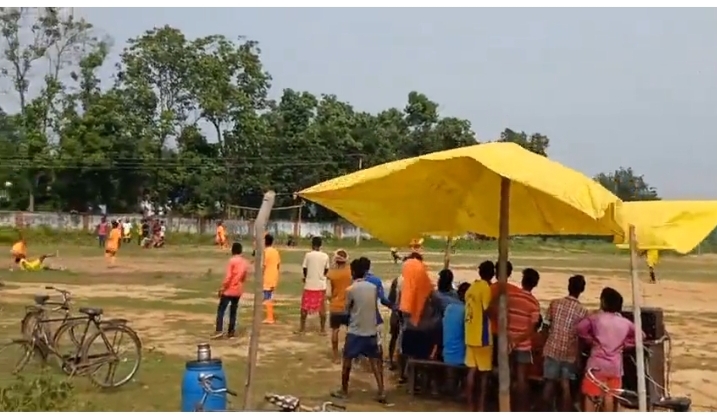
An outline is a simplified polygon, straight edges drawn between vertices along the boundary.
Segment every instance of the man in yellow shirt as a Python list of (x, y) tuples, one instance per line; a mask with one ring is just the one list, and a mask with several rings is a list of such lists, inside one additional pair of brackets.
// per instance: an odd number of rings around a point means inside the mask
[(265, 315), (264, 324), (274, 324), (275, 320), (273, 299), (274, 293), (278, 285), (281, 261), (279, 251), (273, 245), (274, 240), (273, 236), (267, 233), (264, 237), (265, 247), (263, 261), (263, 288)]
[[(483, 412), (487, 387), (488, 375), (492, 371), (493, 339), (488, 312), (491, 300), (490, 282), (495, 275), (495, 265), (490, 261), (484, 261), (479, 267), (478, 271), (480, 278), (473, 283), (465, 294), (465, 339), (466, 345), (465, 364), (469, 369), (466, 385), (466, 394), (470, 411), (476, 411)], [(474, 396), (476, 377), (480, 377), (480, 386), (477, 402)]]
[(42, 255), (37, 259), (33, 260), (28, 260), (24, 258), (19, 259), (17, 262), (21, 270), (26, 271), (33, 271), (56, 270), (64, 270), (61, 267), (53, 268), (44, 265), (44, 260), (48, 258), (56, 256), (58, 254), (48, 254)]
[(341, 326), (348, 326), (349, 317), (346, 311), (346, 292), (353, 282), (351, 274), (350, 268), (347, 264), (348, 260), (348, 255), (345, 250), (341, 249), (335, 252), (333, 260), (333, 266), (327, 274), (327, 278), (329, 291), (329, 324), (331, 331), (331, 342), (334, 362), (339, 364), (340, 360), (338, 345), (339, 341), (339, 331)]

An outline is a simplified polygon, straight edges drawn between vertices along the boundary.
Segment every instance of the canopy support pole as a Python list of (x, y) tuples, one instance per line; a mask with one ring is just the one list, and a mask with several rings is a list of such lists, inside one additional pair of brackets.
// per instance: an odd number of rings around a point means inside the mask
[(247, 364), (247, 373), (243, 399), (242, 410), (245, 411), (249, 410), (252, 405), (252, 381), (255, 377), (257, 359), (259, 342), (259, 334), (262, 322), (263, 282), (263, 260), (265, 244), (264, 238), (264, 234), (269, 217), (275, 201), (275, 191), (269, 191), (264, 194), (263, 201), (254, 223), (255, 257), (254, 265), (255, 269), (253, 316), (252, 327), (249, 346)]
[(629, 229), (630, 259), (630, 268), (632, 288), (633, 312), (634, 316), (635, 336), (636, 358), (637, 384), (638, 399), (640, 412), (647, 412), (647, 407), (646, 381), (644, 353), (643, 335), (641, 315), (641, 292), (640, 281), (637, 269), (638, 257), (638, 253), (635, 226), (630, 224)]
[(498, 333), (498, 344), (493, 346), (498, 348), (499, 390), (499, 408), (500, 412), (510, 412), (511, 408), (510, 389), (510, 377), (508, 343), (507, 326), (507, 270), (509, 235), (510, 180), (506, 178), (501, 178), (499, 229), (498, 248), (498, 282), (499, 286)]
[(453, 238), (449, 237), (446, 240), (446, 244), (444, 252), (444, 256), (443, 267), (444, 269), (448, 269), (450, 265), (451, 253), (451, 249), (452, 239)]

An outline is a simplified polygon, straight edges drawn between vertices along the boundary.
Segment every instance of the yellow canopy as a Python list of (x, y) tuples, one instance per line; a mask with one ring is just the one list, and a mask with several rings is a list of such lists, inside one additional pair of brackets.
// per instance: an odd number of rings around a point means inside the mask
[(468, 231), (495, 237), (499, 236), (499, 213), (501, 176), (511, 180), (510, 211), (510, 235), (554, 234), (624, 235), (618, 215), (621, 203), (617, 197), (596, 182), (580, 173), (542, 156), (532, 153), (513, 143), (488, 143), (430, 154), (380, 165), (330, 180), (300, 191), (299, 196), (331, 209), (352, 223), (365, 229), (381, 241), (396, 246), (405, 245), (411, 239), (423, 234), (451, 236), (461, 235)]
[[(639, 249), (644, 250), (654, 249), (659, 250), (673, 250), (685, 254), (692, 250), (709, 235), (711, 231), (717, 227), (717, 201), (641, 201), (623, 203), (621, 212), (624, 223), (624, 232), (627, 233), (627, 228), (630, 224), (634, 225)], [(618, 248), (629, 249), (629, 244), (618, 244)]]

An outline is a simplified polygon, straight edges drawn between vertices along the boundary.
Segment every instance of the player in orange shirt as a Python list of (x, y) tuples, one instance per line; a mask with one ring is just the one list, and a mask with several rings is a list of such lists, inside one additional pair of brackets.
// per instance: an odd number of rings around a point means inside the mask
[(22, 260), (27, 258), (27, 245), (21, 230), (19, 228), (18, 231), (19, 240), (12, 245), (11, 252), (13, 262), (10, 268), (12, 271), (18, 263)]
[(117, 221), (111, 221), (111, 229), (109, 234), (105, 243), (105, 257), (107, 261), (108, 267), (114, 266), (116, 258), (116, 256), (120, 246), (122, 236), (122, 232)]
[(219, 246), (219, 248), (223, 250), (228, 248), (228, 243), (226, 235), (226, 230), (224, 226), (222, 221), (218, 221), (216, 229), (215, 243)]
[(273, 245), (274, 240), (273, 236), (267, 233), (264, 237), (265, 244), (263, 262), (263, 290), (265, 314), (266, 317), (263, 322), (267, 324), (274, 324), (275, 320), (273, 299), (274, 293), (278, 285), (279, 279), (281, 261), (279, 251)]

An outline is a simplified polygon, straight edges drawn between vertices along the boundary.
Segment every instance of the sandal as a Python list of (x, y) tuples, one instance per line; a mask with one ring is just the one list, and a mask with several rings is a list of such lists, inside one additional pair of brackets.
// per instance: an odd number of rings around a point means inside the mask
[(348, 395), (344, 392), (341, 390), (337, 390), (339, 391), (334, 391), (330, 393), (330, 395), (332, 398), (341, 399), (347, 399)]

